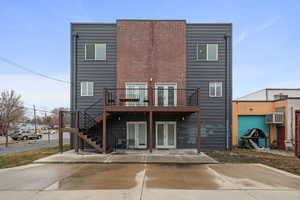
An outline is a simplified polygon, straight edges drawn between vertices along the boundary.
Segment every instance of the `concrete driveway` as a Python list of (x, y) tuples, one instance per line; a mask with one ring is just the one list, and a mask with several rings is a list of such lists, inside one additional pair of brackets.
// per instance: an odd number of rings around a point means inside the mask
[(174, 200), (181, 199), (218, 199), (227, 200), (238, 199), (265, 200), (270, 199), (274, 200), (279, 199), (300, 200), (300, 177), (258, 164), (205, 164), (200, 165), (172, 164), (32, 164), (26, 166), (0, 170), (0, 199), (19, 200), (45, 199), (50, 200), (59, 199), (63, 200), (70, 199), (74, 200), (85, 199), (131, 199), (142, 199), (147, 200), (170, 199)]

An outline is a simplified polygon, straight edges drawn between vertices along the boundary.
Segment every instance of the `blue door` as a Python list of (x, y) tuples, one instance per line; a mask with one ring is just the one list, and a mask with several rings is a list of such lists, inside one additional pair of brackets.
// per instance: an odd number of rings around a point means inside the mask
[[(239, 116), (238, 119), (238, 140), (239, 142), (239, 138), (244, 135), (247, 131), (248, 130), (253, 128), (257, 128), (263, 131), (266, 135), (267, 136), (269, 135), (269, 131), (268, 126), (269, 125), (265, 124), (265, 116), (263, 115), (257, 115), (255, 116)], [(260, 146), (265, 146), (265, 142), (262, 138), (259, 142)]]

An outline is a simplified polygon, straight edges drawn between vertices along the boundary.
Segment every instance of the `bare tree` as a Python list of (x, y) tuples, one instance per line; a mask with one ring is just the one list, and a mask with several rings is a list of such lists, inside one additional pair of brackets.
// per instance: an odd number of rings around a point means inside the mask
[(60, 110), (64, 110), (67, 111), (68, 109), (69, 108), (57, 107), (59, 108), (55, 108), (51, 111), (51, 115), (45, 116), (40, 119), (38, 119), (39, 122), (39, 120), (48, 125), (52, 128), (56, 126), (58, 126), (59, 122), (59, 112)]
[(0, 124), (5, 134), (6, 138), (6, 148), (8, 145), (8, 133), (19, 120), (23, 118), (24, 114), (24, 110), (23, 103), (21, 100), (21, 95), (17, 95), (14, 90), (10, 90), (12, 91), (5, 91), (1, 92), (0, 97)]

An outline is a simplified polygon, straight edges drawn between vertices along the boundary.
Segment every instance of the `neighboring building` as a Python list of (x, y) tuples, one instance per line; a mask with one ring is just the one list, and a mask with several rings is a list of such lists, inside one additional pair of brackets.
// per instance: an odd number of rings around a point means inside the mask
[(241, 97), (236, 100), (241, 101), (269, 101), (283, 99), (287, 98), (287, 97), (291, 98), (298, 97), (296, 98), (300, 97), (300, 88), (267, 88), (249, 94)]
[(276, 142), (280, 149), (287, 149), (294, 148), (296, 143), (297, 130), (296, 129), (296, 112), (300, 110), (300, 89), (264, 89), (242, 97), (237, 100), (233, 101), (232, 124), (232, 145), (234, 146), (238, 145), (239, 138), (244, 135), (247, 130), (253, 128), (258, 128), (265, 132), (269, 136), (269, 143)]
[[(117, 20), (117, 23), (71, 23), (71, 104), (72, 112), (80, 111), (79, 115), (79, 131), (75, 129), (69, 129), (85, 142), (99, 151), (106, 151), (116, 148), (139, 149), (168, 149), (175, 148), (182, 149), (186, 148), (209, 149), (229, 149), (231, 145), (231, 129), (232, 63), (232, 42), (231, 38), (232, 24), (214, 23), (209, 24), (195, 23), (187, 23), (183, 20)], [(71, 142), (75, 144), (78, 137), (72, 137)]]

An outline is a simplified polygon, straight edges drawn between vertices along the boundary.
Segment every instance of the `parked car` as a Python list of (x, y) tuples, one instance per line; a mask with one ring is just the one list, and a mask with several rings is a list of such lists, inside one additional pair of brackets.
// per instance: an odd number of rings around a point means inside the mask
[(44, 134), (51, 134), (49, 135), (54, 134), (57, 132), (54, 130), (48, 130), (41, 132)]
[(14, 132), (15, 133), (10, 134), (10, 137), (14, 140), (32, 140), (41, 139), (42, 137), (42, 135), (37, 133), (35, 133), (29, 130), (18, 130)]

